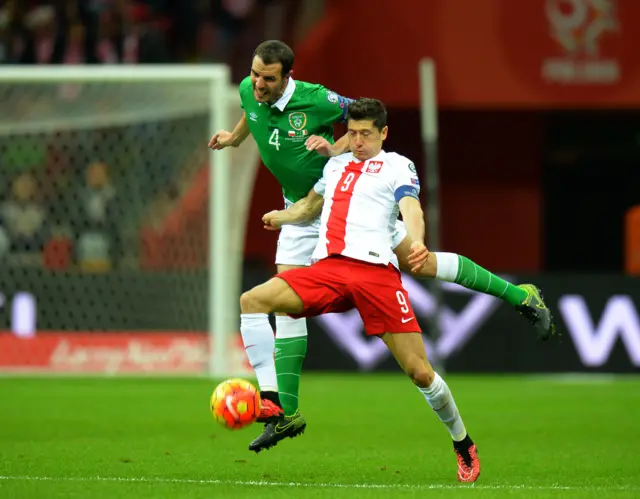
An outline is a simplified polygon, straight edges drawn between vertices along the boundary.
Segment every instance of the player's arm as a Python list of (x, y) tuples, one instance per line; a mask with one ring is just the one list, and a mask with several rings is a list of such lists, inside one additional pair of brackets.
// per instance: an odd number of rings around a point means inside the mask
[(415, 277), (425, 279), (430, 279), (436, 276), (437, 272), (437, 260), (433, 254), (429, 252), (427, 255), (426, 263), (416, 271), (412, 270), (413, 266), (409, 263), (409, 259), (412, 253), (411, 245), (412, 241), (407, 234), (405, 223), (398, 220), (395, 225), (395, 229), (392, 234), (392, 248), (398, 260), (399, 266), (401, 270), (411, 273)]
[(408, 236), (405, 236), (393, 249), (398, 261), (401, 271), (409, 272), (415, 277), (425, 279), (429, 279), (435, 277), (437, 272), (437, 261), (434, 255), (427, 251), (424, 264), (420, 267), (409, 262), (413, 252), (412, 247), (412, 242)]
[(299, 200), (286, 210), (274, 211), (267, 213), (263, 217), (264, 228), (268, 230), (278, 230), (284, 225), (299, 223), (311, 220), (315, 218), (321, 213), (323, 205), (326, 186), (325, 173), (334, 160), (329, 160), (324, 168), (323, 175), (315, 184), (306, 197)]
[(347, 132), (337, 141), (335, 143), (332, 148), (331, 156), (337, 156), (345, 153), (349, 151), (349, 137)]
[(250, 132), (245, 113), (242, 117), (232, 132), (221, 130), (216, 133), (209, 141), (208, 147), (214, 150), (220, 150), (226, 147), (237, 147), (249, 136)]
[(343, 154), (349, 150), (349, 139), (348, 134), (346, 134), (332, 145), (328, 140), (323, 137), (314, 135), (309, 137), (305, 143), (307, 150), (314, 150), (319, 154), (326, 157), (334, 157)]
[(285, 210), (275, 210), (264, 215), (262, 219), (264, 224), (264, 228), (268, 230), (278, 230), (284, 225), (289, 225), (309, 221), (314, 219), (321, 213), (324, 199), (322, 194), (319, 194), (313, 187), (306, 197), (301, 199)]
[[(354, 100), (349, 98), (341, 96), (334, 92), (322, 86), (318, 86), (311, 98), (316, 112), (322, 124), (328, 126), (332, 126), (336, 123), (346, 123), (348, 105)], [(349, 146), (348, 133), (335, 142), (332, 146), (327, 139), (317, 136), (310, 136), (305, 143), (308, 150), (314, 150), (323, 156), (328, 157), (334, 157), (349, 151)]]
[(409, 239), (413, 242), (424, 242), (425, 234), (424, 214), (419, 200), (411, 196), (407, 195), (398, 202)]
[(315, 109), (322, 123), (329, 126), (338, 123), (347, 123), (347, 114), (348, 106), (355, 100), (340, 95), (322, 86), (318, 86), (317, 90), (312, 97)]
[(428, 250), (424, 244), (425, 230), (424, 215), (419, 200), (412, 197), (406, 196), (399, 201), (399, 206), (407, 232), (407, 237), (405, 238), (409, 243), (410, 252), (406, 259), (406, 263), (412, 272), (417, 272), (426, 264), (429, 254)]
[(407, 232), (410, 243), (411, 252), (407, 260), (412, 272), (417, 272), (424, 266), (428, 258), (429, 253), (424, 243), (425, 231), (424, 215), (421, 206), (419, 198), (419, 182), (414, 164), (406, 160), (406, 158), (401, 158), (396, 170), (396, 177), (394, 185), (394, 191), (395, 199), (399, 206)]

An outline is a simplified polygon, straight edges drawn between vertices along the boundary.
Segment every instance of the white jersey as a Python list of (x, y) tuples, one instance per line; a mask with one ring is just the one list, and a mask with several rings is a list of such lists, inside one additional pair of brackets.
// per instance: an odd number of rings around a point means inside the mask
[(350, 152), (330, 159), (324, 169), (322, 178), (314, 185), (314, 190), (325, 198), (321, 215), (319, 239), (312, 257), (313, 262), (332, 255), (340, 255), (372, 263), (385, 265), (389, 263), (393, 253), (392, 249), (397, 243), (392, 240), (399, 211), (398, 201), (403, 197), (410, 196), (418, 199), (419, 183), (415, 167), (409, 159), (398, 154), (381, 151), (377, 156), (365, 161), (359, 161)]

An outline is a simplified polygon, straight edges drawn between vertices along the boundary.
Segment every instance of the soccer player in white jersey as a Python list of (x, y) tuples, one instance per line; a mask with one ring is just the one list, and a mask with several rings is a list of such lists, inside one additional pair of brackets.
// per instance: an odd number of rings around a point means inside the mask
[[(275, 229), (315, 217), (321, 211), (320, 239), (313, 255), (314, 265), (286, 271), (241, 295), (241, 308), (244, 315), (282, 312), (294, 317), (306, 317), (358, 308), (368, 335), (376, 335), (384, 341), (404, 371), (417, 386), (451, 435), (458, 462), (458, 481), (473, 482), (478, 478), (480, 467), (475, 445), (469, 436), (447, 384), (433, 369), (428, 361), (419, 327), (398, 270), (391, 264), (393, 240), (392, 235), (399, 210), (403, 217), (410, 242), (409, 263), (419, 270), (427, 262), (428, 252), (424, 244), (424, 219), (418, 196), (419, 189), (415, 169), (407, 158), (381, 150), (387, 134), (386, 111), (381, 102), (373, 99), (361, 99), (348, 106), (348, 129), (351, 152), (331, 159), (324, 168), (323, 176), (306, 197), (285, 210), (270, 213), (264, 216), (265, 225)], [(264, 432), (254, 443), (257, 450), (270, 447), (286, 436), (294, 436), (299, 433), (298, 418), (284, 415), (275, 425), (267, 425)]]
[[(344, 151), (349, 141), (346, 135), (333, 145), (333, 123), (346, 118), (347, 105), (352, 100), (340, 96), (322, 86), (292, 80), (294, 54), (287, 45), (279, 41), (270, 40), (258, 45), (251, 66), (251, 75), (242, 82), (239, 90), (245, 114), (232, 132), (220, 131), (212, 137), (209, 146), (215, 150), (230, 146), (237, 147), (251, 134), (257, 142), (261, 158), (282, 185), (286, 206), (304, 198), (322, 174), (327, 157)], [(306, 321), (277, 313), (275, 339), (266, 314), (242, 314), (240, 328), (248, 359), (255, 371), (261, 393), (262, 407), (258, 421), (272, 427), (282, 414), (297, 417), (300, 431), (304, 428), (304, 418), (298, 410), (299, 381), (307, 346)], [(521, 304), (522, 299), (536, 305), (537, 295), (514, 286), (504, 286), (504, 282), (463, 257), (453, 254), (441, 253), (432, 257), (418, 270), (417, 277), (445, 279), (497, 296), (522, 309), (531, 321), (544, 330), (544, 321), (540, 321), (538, 309)], [(279, 272), (308, 265), (318, 238), (319, 220), (311, 219), (299, 224), (285, 226), (280, 234), (276, 259)], [(393, 238), (393, 244), (404, 265), (402, 270), (408, 270), (406, 261), (411, 247), (402, 223), (398, 222)]]
[[(441, 252), (429, 253), (425, 247), (423, 214), (417, 199), (419, 183), (413, 163), (399, 155), (382, 151), (382, 143), (386, 136), (386, 111), (379, 101), (363, 99), (349, 106), (349, 146), (352, 153), (339, 156), (326, 164), (322, 177), (308, 195), (286, 210), (269, 212), (263, 218), (266, 229), (277, 230), (282, 226), (314, 218), (322, 211), (320, 238), (314, 254), (317, 263), (309, 269), (282, 273), (270, 281), (244, 294), (240, 300), (244, 318), (281, 309), (293, 316), (306, 316), (358, 307), (368, 333), (379, 336), (389, 345), (400, 364), (418, 386), (452, 435), (458, 460), (458, 478), (462, 481), (475, 481), (480, 471), (474, 444), (467, 436), (446, 383), (433, 371), (427, 360), (421, 343), (412, 339), (415, 335), (393, 336), (393, 332), (420, 331), (413, 323), (415, 319), (403, 289), (372, 285), (373, 274), (380, 275), (380, 267), (393, 258), (392, 248), (402, 268), (421, 278), (433, 278), (455, 283), (467, 288), (497, 297), (512, 306), (534, 326), (539, 339), (546, 340), (555, 333), (555, 324), (538, 288), (531, 284), (513, 285), (461, 255)], [(277, 444), (283, 438), (297, 436), (307, 424), (297, 410), (266, 425), (263, 433), (251, 443), (250, 450), (259, 451)], [(335, 267), (351, 262), (350, 271), (323, 278), (322, 273), (329, 263)], [(344, 276), (356, 275), (355, 267), (368, 265), (367, 276), (361, 283), (355, 278), (345, 280)], [(400, 210), (407, 224), (407, 236), (394, 225)], [(387, 264), (389, 284), (395, 279), (395, 267)], [(398, 324), (396, 306), (405, 315)], [(389, 289), (397, 291), (390, 299), (384, 295)], [(320, 279), (309, 270), (318, 270)], [(271, 334), (267, 327), (261, 334)]]

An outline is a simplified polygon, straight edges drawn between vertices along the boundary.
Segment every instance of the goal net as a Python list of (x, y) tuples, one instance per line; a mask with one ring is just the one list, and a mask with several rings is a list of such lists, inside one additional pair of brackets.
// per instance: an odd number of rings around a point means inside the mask
[(237, 300), (240, 288), (245, 221), (259, 157), (254, 143), (214, 152), (207, 150), (208, 140), (217, 129), (233, 129), (241, 115), (237, 90), (231, 84), (226, 65), (190, 66), (126, 66), (9, 67), (0, 71), (0, 351), (0, 371), (124, 373), (208, 373), (219, 375), (242, 373), (247, 368), (237, 329)]

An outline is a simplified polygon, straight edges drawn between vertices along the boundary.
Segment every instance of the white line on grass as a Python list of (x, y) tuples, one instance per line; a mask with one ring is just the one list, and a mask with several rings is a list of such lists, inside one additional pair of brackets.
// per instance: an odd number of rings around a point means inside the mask
[(566, 373), (542, 374), (537, 374), (529, 375), (523, 378), (535, 382), (540, 382), (557, 384), (578, 385), (607, 385), (626, 380), (637, 380), (638, 378), (634, 375), (627, 376), (608, 373), (590, 373), (568, 372)]
[(450, 484), (385, 484), (363, 483), (358, 484), (338, 483), (247, 481), (237, 480), (207, 479), (179, 479), (147, 477), (104, 477), (100, 476), (88, 477), (21, 476), (0, 476), (0, 481), (19, 481), (86, 482), (145, 483), (149, 484), (158, 483), (242, 486), (261, 486), (303, 488), (367, 489), (396, 490), (438, 490), (468, 488), (491, 490), (556, 490), (579, 491), (640, 491), (640, 486), (564, 486), (559, 484), (539, 485), (498, 484), (490, 485), (476, 484), (469, 486)]

